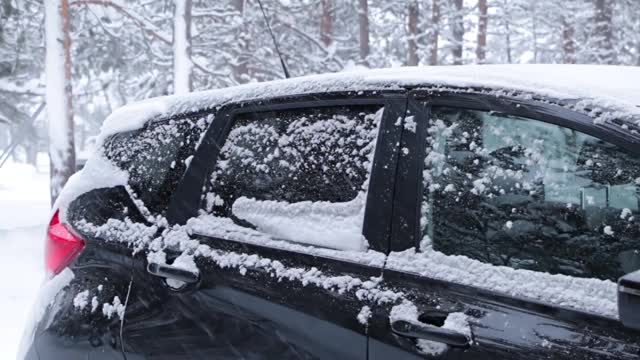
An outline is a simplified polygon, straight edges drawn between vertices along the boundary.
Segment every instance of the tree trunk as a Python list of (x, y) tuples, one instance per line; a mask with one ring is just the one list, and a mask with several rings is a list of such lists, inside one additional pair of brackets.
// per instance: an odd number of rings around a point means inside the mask
[(333, 20), (332, 15), (333, 8), (332, 7), (332, 0), (321, 0), (322, 7), (322, 11), (320, 29), (320, 38), (322, 43), (327, 47), (331, 45), (332, 41)]
[(431, 26), (429, 44), (430, 42), (429, 61), (429, 65), (438, 65), (438, 45), (440, 17), (440, 7), (439, 0), (432, 0)]
[(185, 94), (192, 91), (192, 73), (191, 50), (191, 18), (192, 0), (175, 0), (173, 37), (173, 54), (174, 76), (174, 94)]
[(233, 6), (242, 18), (242, 24), (238, 32), (239, 46), (239, 52), (234, 64), (232, 65), (233, 69), (233, 75), (236, 82), (241, 83), (245, 83), (249, 81), (248, 68), (249, 55), (248, 52), (248, 35), (246, 34), (247, 30), (245, 22), (244, 3), (245, 0), (233, 0)]
[(598, 62), (606, 64), (613, 64), (615, 61), (615, 55), (613, 51), (613, 32), (612, 27), (613, 5), (612, 0), (596, 0), (595, 29), (596, 43), (598, 51), (596, 58)]
[(562, 20), (562, 27), (563, 49), (563, 63), (568, 64), (573, 64), (576, 62), (575, 55), (575, 30), (572, 23), (568, 20), (565, 15)]
[(25, 150), (26, 160), (27, 163), (34, 166), (35, 168), (37, 165), (37, 155), (38, 145), (37, 140), (31, 140), (27, 142), (26, 142), (24, 146)]
[(412, 0), (409, 4), (408, 13), (408, 52), (407, 65), (412, 66), (418, 65), (419, 60), (417, 51), (418, 51), (417, 45), (418, 25), (418, 21), (419, 11), (418, 4), (416, 0)]
[(47, 116), (49, 124), (50, 187), (52, 204), (69, 178), (75, 171), (75, 155), (71, 83), (70, 34), (70, 17), (68, 0), (51, 0), (45, 2), (46, 50), (46, 90)]
[(502, 21), (504, 22), (505, 34), (505, 47), (507, 59), (507, 63), (512, 63), (512, 57), (511, 53), (512, 49), (511, 41), (510, 24), (510, 15), (508, 6), (509, 6), (508, 0), (503, 0), (502, 5), (503, 10)]
[(531, 29), (533, 45), (533, 64), (538, 63), (539, 54), (538, 45), (538, 17), (536, 5), (536, 2), (531, 2), (529, 10), (531, 15), (530, 16), (532, 20), (532, 29)]
[(368, 0), (359, 0), (358, 16), (359, 22), (359, 45), (360, 55), (361, 59), (364, 64), (368, 65), (367, 58), (370, 52), (369, 35), (369, 28), (368, 5)]
[(452, 48), (453, 64), (456, 65), (462, 65), (463, 47), (464, 33), (463, 12), (462, 14), (463, 6), (463, 0), (453, 0), (454, 8), (454, 12), (452, 18), (452, 29), (453, 41), (454, 43)]
[(476, 57), (478, 63), (484, 63), (486, 58), (487, 29), (488, 21), (487, 15), (488, 11), (488, 7), (487, 0), (478, 0), (478, 8), (479, 12), (478, 29), (477, 40)]
[(12, 1), (10, 0), (1, 0), (0, 7), (0, 43), (4, 42), (3, 41), (4, 35), (4, 24), (6, 24), (13, 11), (12, 5)]

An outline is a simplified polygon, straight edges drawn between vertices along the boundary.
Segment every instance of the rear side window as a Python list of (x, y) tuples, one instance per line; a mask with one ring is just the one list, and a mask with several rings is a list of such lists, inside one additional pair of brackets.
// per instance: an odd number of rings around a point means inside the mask
[(218, 217), (231, 219), (238, 225), (255, 230), (272, 238), (332, 248), (359, 250), (367, 246), (361, 234), (366, 193), (382, 110), (382, 106), (360, 106), (304, 109), (285, 111), (242, 114), (236, 117), (208, 182), (208, 188), (203, 205), (207, 212)]
[(640, 160), (616, 146), (574, 130), (534, 120), (488, 112), (448, 108), (433, 108), (429, 129), (427, 156), (425, 163), (422, 217), (423, 237), (433, 249), (449, 255), (463, 255), (487, 263), (551, 273), (612, 280), (640, 268), (640, 237), (638, 197), (640, 178)]
[(154, 214), (162, 213), (168, 205), (170, 198), (187, 166), (190, 159), (193, 154), (201, 135), (213, 118), (213, 114), (204, 117), (153, 122), (146, 125), (143, 129), (114, 135), (107, 140), (104, 146), (105, 156), (120, 168), (128, 172), (129, 176), (129, 185), (135, 196), (144, 203), (145, 207)]

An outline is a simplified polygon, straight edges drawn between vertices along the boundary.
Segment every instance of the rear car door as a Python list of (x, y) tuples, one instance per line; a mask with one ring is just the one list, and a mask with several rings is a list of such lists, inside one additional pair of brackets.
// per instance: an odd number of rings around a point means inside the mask
[(399, 294), (380, 286), (381, 274), (387, 251), (392, 197), (400, 131), (395, 124), (403, 117), (406, 100), (402, 94), (376, 94), (367, 93), (302, 98), (231, 105), (219, 111), (201, 142), (169, 206), (167, 228), (134, 257), (134, 284), (126, 314), (126, 347), (130, 353), (152, 358), (326, 358), (365, 359), (367, 355), (367, 326), (370, 313), (376, 307), (396, 300)]
[(33, 324), (27, 324), (23, 343), (25, 358), (95, 359), (122, 358), (124, 347), (121, 340), (130, 323), (123, 321), (131, 289), (135, 287), (132, 280), (132, 252), (140, 252), (140, 246), (156, 236), (158, 229), (153, 223), (165, 213), (169, 203), (169, 196), (176, 188), (186, 167), (185, 162), (193, 153), (199, 139), (214, 115), (155, 120), (138, 129), (112, 135), (100, 146), (81, 172), (75, 175), (66, 186), (55, 205), (56, 210), (47, 233), (47, 269), (54, 277), (44, 286), (34, 307)]
[(370, 358), (497, 359), (634, 359), (640, 355), (640, 332), (626, 328), (617, 320), (617, 279), (639, 269), (638, 182), (640, 175), (638, 144), (594, 124), (589, 117), (560, 107), (530, 101), (469, 94), (433, 94), (422, 96), (418, 93), (408, 106), (417, 116), (406, 118), (402, 137), (408, 150), (401, 153), (399, 169), (406, 169), (406, 174), (398, 180), (394, 211), (391, 251), (385, 267), (382, 285), (403, 293), (401, 300), (372, 315), (370, 330)]

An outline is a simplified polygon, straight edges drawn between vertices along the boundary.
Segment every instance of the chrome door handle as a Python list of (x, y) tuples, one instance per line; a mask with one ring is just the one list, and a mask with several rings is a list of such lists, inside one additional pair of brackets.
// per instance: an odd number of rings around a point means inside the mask
[(199, 278), (199, 275), (187, 270), (167, 265), (155, 263), (149, 263), (147, 267), (147, 272), (152, 275), (168, 279), (178, 280), (179, 281), (190, 284), (198, 282)]
[(391, 328), (394, 333), (401, 336), (428, 340), (445, 344), (456, 347), (468, 347), (470, 343), (470, 339), (465, 335), (456, 331), (435, 326), (429, 325), (424, 325), (412, 323), (404, 320), (398, 320), (391, 323)]

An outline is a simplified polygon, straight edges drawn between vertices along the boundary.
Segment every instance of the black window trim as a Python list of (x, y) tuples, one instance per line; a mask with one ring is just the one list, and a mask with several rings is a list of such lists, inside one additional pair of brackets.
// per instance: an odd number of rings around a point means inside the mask
[[(404, 116), (407, 100), (405, 91), (365, 91), (361, 92), (344, 92), (310, 95), (291, 96), (279, 98), (241, 102), (229, 104), (219, 109), (216, 116), (207, 130), (176, 190), (173, 194), (167, 212), (167, 219), (170, 224), (184, 224), (189, 218), (197, 216), (200, 204), (201, 195), (206, 179), (211, 172), (236, 116), (247, 113), (322, 107), (369, 105), (379, 104), (385, 108), (378, 136), (366, 204), (363, 234), (369, 243), (369, 249), (387, 253), (389, 248), (393, 194), (396, 178), (395, 174), (398, 158), (400, 131), (401, 127), (395, 126), (398, 118)], [(383, 164), (384, 159), (387, 163)]]

